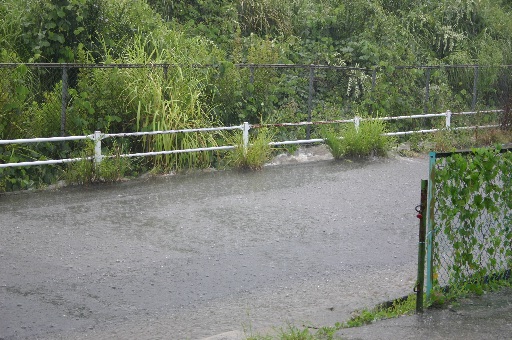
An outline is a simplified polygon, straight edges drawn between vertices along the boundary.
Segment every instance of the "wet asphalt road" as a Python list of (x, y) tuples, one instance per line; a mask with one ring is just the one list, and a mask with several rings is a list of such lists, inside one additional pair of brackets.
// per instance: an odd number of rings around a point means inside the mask
[(412, 291), (416, 274), (417, 246), (417, 220), (413, 209), (419, 202), (420, 180), (427, 177), (428, 159), (389, 158), (355, 162), (326, 161), (292, 165), (269, 166), (260, 172), (219, 171), (141, 179), (110, 185), (67, 188), (37, 192), (0, 195), (0, 339), (127, 339), (198, 339), (234, 330), (250, 334), (289, 324), (323, 326), (346, 320), (353, 310), (405, 295)]

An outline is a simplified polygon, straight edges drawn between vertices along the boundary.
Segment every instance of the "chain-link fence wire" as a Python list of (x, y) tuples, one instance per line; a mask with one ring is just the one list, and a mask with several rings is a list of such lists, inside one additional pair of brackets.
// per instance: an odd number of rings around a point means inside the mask
[(435, 175), (430, 177), (434, 181), (431, 201), (434, 205), (431, 228), (431, 281), (430, 286), (434, 288), (448, 287), (455, 293), (460, 289), (494, 280), (509, 278), (512, 265), (512, 176), (510, 171), (512, 167), (512, 151), (499, 153), (491, 150), (486, 153), (437, 154), (433, 170)]
[[(512, 78), (510, 74), (512, 67), (503, 66), (495, 67), (467, 65), (447, 66), (392, 67), (369, 69), (339, 66), (305, 65), (246, 64), (238, 65), (226, 63), (218, 65), (180, 67), (173, 65), (150, 65), (0, 64), (0, 83), (2, 87), (0, 106), (0, 138), (7, 139), (87, 134), (99, 129), (103, 132), (130, 132), (141, 127), (136, 117), (140, 110), (151, 110), (156, 96), (177, 101), (175, 87), (182, 85), (177, 79), (185, 77), (199, 79), (194, 85), (201, 93), (202, 104), (218, 125), (232, 125), (247, 121), (251, 123), (272, 123), (348, 119), (358, 116), (399, 116), (426, 113), (503, 108), (511, 88)], [(404, 120), (393, 122), (392, 131), (422, 129), (443, 126), (443, 119), (428, 118), (421, 120)], [(316, 127), (300, 127), (295, 132), (287, 128), (279, 132), (285, 139), (316, 137)], [(480, 119), (487, 124), (500, 118), (487, 116), (483, 118), (464, 116), (454, 117), (454, 124)]]
[[(462, 111), (502, 108), (511, 89), (512, 78), (510, 74), (512, 67), (462, 66), (440, 66), (396, 67), (367, 69), (348, 67), (309, 65), (243, 65), (224, 64), (220, 65), (194, 66), (195, 76), (200, 71), (206, 75), (200, 84), (204, 103), (222, 124), (227, 125), (248, 121), (252, 123), (271, 122), (293, 122), (309, 120), (326, 120), (352, 118), (356, 115), (394, 116), (443, 112), (449, 109), (453, 112)], [(139, 107), (130, 105), (133, 91), (152, 85), (157, 73), (159, 79), (171, 79), (178, 67), (171, 65), (87, 65), (29, 64), (25, 65), (1, 64), (0, 71), (3, 94), (1, 100), (0, 114), (4, 117), (1, 134), (3, 139), (11, 138), (46, 137), (90, 132), (96, 129), (107, 129), (111, 131), (116, 128), (136, 128), (133, 119)], [(396, 129), (428, 128), (442, 124), (441, 120), (426, 119), (421, 121), (399, 121)], [(160, 88), (163, 93), (173, 93), (165, 81)], [(7, 130), (5, 120), (12, 121)]]
[[(205, 113), (211, 115), (216, 125), (234, 125), (246, 121), (253, 123), (273, 123), (349, 119), (355, 116), (395, 116), (463, 110), (498, 108), (503, 107), (511, 87), (510, 67), (442, 66), (394, 67), (369, 69), (339, 66), (311, 65), (239, 64), (224, 63), (219, 65), (194, 65), (190, 66), (160, 65), (6, 64), (0, 64), (0, 82), (2, 89), (0, 100), (0, 139), (9, 139), (91, 134), (95, 129), (104, 132), (128, 132), (156, 127), (147, 120), (163, 114), (166, 109), (154, 105), (162, 99), (177, 102), (182, 100), (178, 94), (199, 90)], [(276, 128), (276, 138), (284, 140), (318, 138), (321, 127), (302, 126), (298, 128)], [(443, 118), (428, 118), (421, 120), (403, 120), (392, 122), (391, 131), (425, 129), (444, 126)], [(24, 147), (42, 152), (41, 157), (73, 157), (72, 152), (79, 142), (69, 142), (57, 147)], [(499, 118), (486, 116), (465, 116), (453, 117), (454, 124), (481, 119), (486, 125)], [(141, 151), (145, 142), (141, 140), (124, 142), (131, 151)], [(198, 79), (195, 83), (181, 81), (185, 78)], [(13, 152), (4, 147), (0, 150), (5, 155)], [(167, 128), (183, 128), (170, 124)]]
[[(310, 65), (242, 64), (222, 63), (218, 65), (194, 65), (182, 66), (162, 64), (150, 65), (115, 64), (0, 64), (0, 139), (11, 139), (91, 134), (95, 130), (113, 133), (143, 130), (191, 128), (206, 121), (213, 126), (237, 125), (245, 121), (256, 124), (348, 119), (358, 116), (403, 116), (417, 114), (505, 108), (509, 116), (495, 117), (486, 115), (452, 117), (452, 124), (478, 123), (490, 124), (501, 119), (502, 124), (510, 126), (511, 66), (479, 66), (469, 65), (360, 68), (328, 65)], [(85, 141), (0, 146), (0, 162), (6, 163), (36, 160), (80, 157), (89, 151)], [(275, 139), (286, 140), (320, 137), (321, 126), (302, 126), (297, 128), (277, 127)], [(389, 122), (389, 131), (424, 129), (444, 126), (444, 118), (426, 118), (421, 120), (402, 120)], [(125, 138), (115, 144), (107, 138), (103, 144), (106, 152), (111, 149), (135, 152), (147, 150), (147, 142), (142, 138)], [(195, 103), (199, 115), (208, 116), (207, 120), (175, 112), (173, 103), (186, 103), (193, 96), (197, 96)], [(18, 178), (23, 170), (11, 169), (13, 178)]]
[[(34, 138), (43, 137), (60, 136), (62, 125), (61, 117), (66, 117), (63, 102), (63, 71), (61, 67), (54, 68), (29, 65), (16, 65), (8, 64), (0, 68), (0, 139)], [(72, 158), (77, 152), (73, 150), (85, 150), (84, 141), (71, 141), (67, 142), (51, 143), (47, 142), (24, 144), (0, 145), (0, 163), (30, 162), (39, 160)], [(35, 183), (52, 183), (62, 172), (63, 165), (48, 165), (50, 166), (19, 168), (10, 168), (2, 169), (0, 176), (0, 191), (11, 191), (33, 187)]]

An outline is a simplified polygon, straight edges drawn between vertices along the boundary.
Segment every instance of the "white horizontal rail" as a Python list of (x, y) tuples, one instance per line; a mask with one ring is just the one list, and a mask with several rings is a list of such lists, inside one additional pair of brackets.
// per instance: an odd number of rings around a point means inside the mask
[(450, 114), (454, 115), (469, 115), (481, 113), (501, 113), (504, 111), (500, 109), (497, 110), (491, 110), (473, 111), (463, 112), (453, 113)]
[(407, 135), (417, 133), (431, 133), (441, 131), (444, 129), (429, 129), (427, 130), (420, 130), (412, 131), (394, 132), (385, 133), (382, 135), (389, 136), (396, 136)]
[(493, 128), (500, 127), (500, 125), (496, 124), (497, 125), (492, 125), (478, 126), (462, 127), (452, 128), (452, 130), (461, 130), (478, 129)]
[(353, 123), (355, 122), (355, 118), (353, 119), (338, 120), (324, 121), (318, 121), (310, 122), (306, 121), (294, 123), (281, 123), (259, 124), (254, 124), (250, 126), (254, 128), (276, 127), (298, 126), (319, 125), (329, 124), (344, 123)]
[(75, 162), (85, 160), (91, 160), (94, 158), (92, 157), (86, 157), (84, 158), (73, 158), (69, 159), (51, 160), (40, 161), (22, 162), (14, 163), (0, 164), (0, 168), (15, 167), (31, 166), (40, 165), (44, 165), (59, 164)]
[[(143, 153), (123, 154), (118, 157), (134, 157), (153, 156), (171, 154), (185, 153), (196, 152), (208, 151), (223, 150), (228, 150), (236, 148), (236, 146), (220, 146), (219, 147), (215, 147), (197, 148), (193, 149), (171, 150), (167, 151), (147, 152)], [(112, 158), (117, 156), (103, 156), (106, 157), (110, 157)]]
[[(94, 141), (95, 145), (95, 153), (92, 157), (37, 161), (0, 164), (0, 168), (29, 166), (36, 165), (59, 164), (81, 161), (82, 160), (92, 160), (97, 163), (101, 162), (102, 158), (112, 158), (117, 156), (101, 155), (101, 141), (106, 138), (168, 134), (223, 131), (234, 130), (242, 130), (243, 134), (243, 147), (247, 149), (249, 132), (250, 128), (301, 126), (344, 123), (354, 123), (357, 129), (361, 121), (378, 120), (387, 121), (394, 120), (441, 117), (446, 117), (445, 129), (458, 130), (462, 130), (490, 128), (498, 127), (500, 125), (493, 125), (462, 127), (451, 127), (451, 116), (456, 115), (471, 115), (479, 113), (500, 113), (504, 110), (486, 110), (484, 111), (477, 111), (453, 113), (449, 111), (442, 113), (426, 114), (403, 116), (368, 118), (355, 117), (351, 119), (324, 121), (288, 123), (264, 124), (254, 124), (244, 123), (238, 126), (185, 129), (141, 132), (103, 134), (98, 130), (93, 135), (79, 136), (55, 137), (6, 140), (0, 140), (0, 145), (14, 144), (33, 143), (55, 142), (90, 139)], [(177, 150), (172, 150), (127, 154), (118, 155), (120, 157), (138, 157), (197, 152), (229, 150), (236, 148), (238, 146), (229, 145), (227, 146), (222, 146)], [(269, 142), (270, 146), (318, 143), (323, 143), (325, 139), (309, 139), (302, 140), (275, 142)], [(395, 132), (384, 133), (384, 135), (391, 136), (407, 135), (417, 133), (431, 133), (443, 130), (444, 129), (430, 129), (428, 130), (422, 130)]]
[[(417, 133), (432, 133), (442, 131), (447, 129), (430, 129), (428, 130), (419, 130), (400, 132), (393, 132), (385, 133), (382, 135), (391, 136), (396, 136), (407, 135)], [(478, 126), (462, 127), (451, 128), (450, 130), (463, 130), (478, 129), (493, 128), (501, 126), (499, 125), (486, 125), (482, 126)]]
[(69, 141), (74, 140), (93, 139), (93, 135), (90, 135), (86, 136), (76, 136), (58, 137), (38, 138), (24, 139), (4, 140), (0, 140), (0, 145), (12, 144), (16, 144), (37, 143), (50, 142)]
[(440, 117), (444, 117), (448, 114), (444, 113), (440, 113), (436, 114), (432, 114), (414, 115), (406, 116), (386, 117), (366, 118), (360, 118), (361, 121), (381, 120), (385, 121), (392, 120), (413, 119), (418, 118), (425, 118)]
[(309, 139), (307, 140), (300, 140), (292, 141), (274, 142), (270, 142), (269, 145), (272, 146), (286, 145), (301, 144), (320, 143), (321, 143), (325, 141), (324, 139)]
[(150, 135), (165, 134), (187, 133), (198, 132), (211, 132), (215, 131), (236, 130), (243, 130), (243, 125), (238, 126), (223, 127), (186, 129), (174, 130), (152, 131), (145, 132), (123, 133), (102, 134), (102, 138), (117, 137), (140, 136)]

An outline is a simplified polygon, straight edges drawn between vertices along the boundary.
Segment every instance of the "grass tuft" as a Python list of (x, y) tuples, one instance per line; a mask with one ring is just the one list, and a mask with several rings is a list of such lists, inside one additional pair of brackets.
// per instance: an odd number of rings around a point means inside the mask
[(386, 132), (386, 127), (384, 122), (376, 120), (362, 121), (358, 129), (352, 124), (346, 126), (340, 131), (341, 136), (337, 135), (335, 130), (331, 129), (327, 129), (322, 132), (323, 137), (332, 154), (335, 159), (340, 159), (346, 157), (350, 158), (376, 156), (386, 156), (391, 147), (391, 139), (383, 134)]
[(235, 140), (236, 148), (227, 155), (228, 163), (237, 168), (248, 170), (258, 170), (262, 169), (265, 163), (269, 161), (272, 154), (272, 148), (269, 144), (271, 141), (273, 136), (268, 129), (260, 129), (256, 136), (245, 150), (241, 137), (239, 137)]
[(415, 310), (416, 306), (416, 296), (412, 294), (407, 297), (395, 300), (390, 303), (382, 304), (372, 309), (364, 309), (355, 313), (355, 315), (349, 320), (341, 325), (342, 328), (346, 328), (357, 327), (372, 323), (375, 321), (397, 317), (399, 316), (412, 314)]

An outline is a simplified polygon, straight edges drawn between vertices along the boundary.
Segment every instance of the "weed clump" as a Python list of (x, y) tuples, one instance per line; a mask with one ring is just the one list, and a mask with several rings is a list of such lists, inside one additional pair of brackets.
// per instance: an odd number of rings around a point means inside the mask
[(323, 131), (323, 137), (332, 154), (335, 159), (340, 159), (344, 157), (351, 158), (375, 156), (386, 156), (391, 147), (391, 142), (390, 138), (384, 135), (386, 131), (386, 127), (384, 122), (376, 120), (362, 121), (358, 129), (355, 125), (346, 125), (340, 132), (341, 136), (339, 136), (334, 129), (327, 129)]
[(364, 325), (370, 324), (375, 321), (379, 320), (392, 318), (413, 313), (415, 309), (416, 298), (414, 294), (395, 300), (388, 304), (383, 304), (371, 309), (364, 309), (358, 312), (348, 321), (342, 324), (342, 328), (358, 327)]
[(270, 158), (272, 154), (272, 148), (269, 144), (272, 139), (272, 134), (266, 129), (260, 129), (249, 145), (245, 146), (243, 140), (239, 137), (235, 142), (236, 148), (227, 155), (228, 163), (236, 168), (248, 170), (258, 170), (262, 169), (264, 165)]
[(79, 155), (81, 160), (67, 164), (62, 175), (67, 184), (77, 184), (81, 185), (90, 183), (101, 182), (114, 182), (122, 180), (131, 169), (131, 161), (127, 158), (121, 157), (122, 149), (120, 146), (114, 145), (114, 148), (103, 159), (100, 163), (95, 165), (92, 160), (93, 156), (93, 145), (91, 142)]

